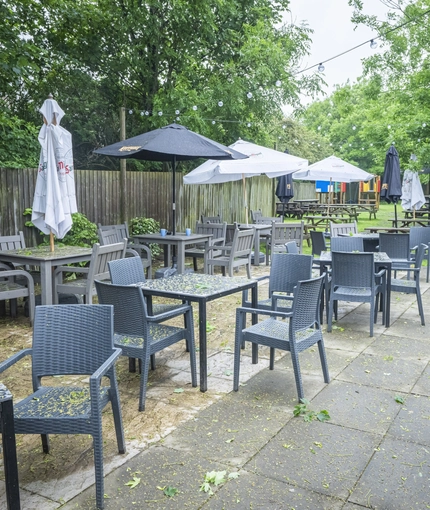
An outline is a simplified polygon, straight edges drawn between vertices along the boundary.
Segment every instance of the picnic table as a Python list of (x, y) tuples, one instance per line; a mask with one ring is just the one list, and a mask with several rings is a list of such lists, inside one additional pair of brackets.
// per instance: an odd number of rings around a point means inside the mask
[(328, 227), (330, 222), (337, 223), (346, 223), (350, 222), (350, 218), (345, 216), (337, 215), (306, 215), (304, 219), (309, 222), (305, 227), (311, 228), (321, 226)]
[(397, 232), (404, 233), (408, 233), (411, 229), (407, 227), (381, 227), (376, 226), (374, 227), (365, 227), (364, 230), (373, 233), (385, 232), (390, 233), (399, 233)]
[(391, 221), (393, 227), (397, 226), (404, 227), (417, 226), (417, 225), (425, 227), (430, 225), (430, 218), (418, 217), (414, 218), (396, 218), (398, 219), (392, 218), (388, 221)]

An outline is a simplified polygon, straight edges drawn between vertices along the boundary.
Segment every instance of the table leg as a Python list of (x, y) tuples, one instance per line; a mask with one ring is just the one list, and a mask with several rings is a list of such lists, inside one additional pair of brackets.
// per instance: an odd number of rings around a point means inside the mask
[(390, 314), (391, 292), (391, 275), (392, 265), (393, 264), (389, 263), (386, 268), (387, 272), (387, 281), (386, 283), (387, 287), (386, 291), (387, 295), (386, 294), (385, 313), (385, 325), (387, 328), (390, 327)]
[[(252, 295), (251, 296), (252, 308), (258, 308), (258, 288), (257, 283), (256, 285), (252, 287), (251, 291)], [(252, 343), (252, 364), (257, 364), (258, 362), (258, 344), (254, 343)], [(258, 321), (257, 315), (253, 314), (251, 314), (252, 322), (252, 324), (256, 324)]]
[(177, 268), (178, 274), (183, 274), (185, 270), (185, 244), (182, 242), (178, 242), (176, 246), (177, 246)]
[(259, 266), (260, 262), (259, 264), (260, 242), (260, 231), (256, 229), (255, 230), (254, 249), (254, 266)]
[(40, 264), (41, 286), (41, 301), (42, 305), (51, 305), (53, 302), (53, 295), (55, 291), (55, 283), (52, 278), (52, 265), (46, 262)]
[(0, 403), (0, 414), (2, 434), (2, 439), (4, 462), (6, 493), (7, 506), (8, 510), (20, 510), (20, 500), (18, 474), (16, 448), (15, 430), (14, 426), (13, 409), (13, 400), (8, 400)]
[(207, 392), (207, 347), (206, 324), (206, 302), (203, 300), (199, 300), (199, 345), (200, 367), (200, 392)]

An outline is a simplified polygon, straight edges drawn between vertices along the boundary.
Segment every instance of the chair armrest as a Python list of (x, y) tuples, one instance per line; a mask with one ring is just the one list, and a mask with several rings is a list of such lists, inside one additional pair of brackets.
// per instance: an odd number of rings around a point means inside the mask
[(265, 315), (273, 317), (277, 317), (286, 318), (292, 317), (292, 312), (283, 312), (272, 310), (273, 311), (259, 309), (242, 307), (238, 307), (236, 310), (236, 314), (245, 313), (251, 313), (259, 315)]
[(221, 238), (214, 238), (209, 241), (209, 245), (212, 246), (216, 245), (219, 246), (223, 246), (225, 242), (225, 238), (223, 237), (219, 237)]
[(277, 301), (283, 299), (281, 300), (286, 300), (293, 301), (293, 296), (276, 294), (277, 293), (273, 293), (272, 296), (272, 308), (273, 310), (277, 310)]
[(127, 248), (126, 251), (126, 257), (139, 257), (140, 259), (140, 255), (135, 249), (129, 248)]
[(232, 249), (232, 247), (230, 246), (216, 246), (210, 245), (205, 251), (205, 255), (207, 255), (212, 251), (220, 251), (224, 253), (230, 253)]
[(12, 264), (10, 265), (6, 263), (0, 262), (0, 271), (6, 270), (4, 271), (9, 271), (13, 269), (13, 265)]
[[(148, 246), (144, 244), (140, 244), (133, 241), (128, 243), (127, 247), (134, 250), (138, 253), (141, 258), (146, 258), (151, 261), (152, 261), (151, 251), (149, 247), (150, 246)], [(141, 257), (144, 253), (145, 257)]]
[(0, 373), (1, 373), (24, 357), (32, 354), (32, 350), (33, 349), (29, 348), (20, 351), (14, 354), (6, 360), (0, 363)]
[[(89, 378), (90, 382), (90, 387), (95, 384), (97, 384), (106, 373), (111, 369), (115, 362), (122, 354), (122, 349), (118, 348), (114, 348), (113, 351), (114, 351), (111, 355)], [(98, 388), (96, 390), (98, 393)], [(90, 396), (93, 398), (93, 395)]]
[(375, 278), (379, 278), (385, 275), (386, 273), (386, 269), (381, 269), (378, 273), (374, 273)]
[(185, 314), (185, 313), (190, 312), (192, 313), (192, 309), (191, 305), (185, 305), (178, 308), (164, 312), (160, 314), (148, 316), (147, 318), (148, 322), (152, 322), (156, 323)]

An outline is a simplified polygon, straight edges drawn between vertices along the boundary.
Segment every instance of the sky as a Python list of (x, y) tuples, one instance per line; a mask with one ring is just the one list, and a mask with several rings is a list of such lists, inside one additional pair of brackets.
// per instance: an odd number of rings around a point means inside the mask
[[(317, 64), (368, 40), (378, 35), (363, 25), (357, 27), (350, 21), (353, 10), (348, 4), (348, 0), (290, 0), (290, 7), (291, 13), (286, 20), (291, 21), (295, 24), (305, 21), (315, 31), (311, 35), (312, 43), (310, 56), (302, 60), (301, 70)], [(341, 57), (326, 63), (323, 77), (327, 84), (325, 91), (329, 94), (336, 84), (342, 85), (348, 81), (353, 82), (361, 75), (362, 69), (361, 59), (368, 57), (380, 50), (379, 45), (376, 50), (371, 50), (369, 43)], [(377, 15), (378, 19), (385, 20), (389, 8), (377, 0), (363, 0), (364, 13)], [(305, 104), (311, 102), (310, 98), (303, 97), (302, 100)], [(316, 69), (312, 69), (309, 73), (314, 73)]]

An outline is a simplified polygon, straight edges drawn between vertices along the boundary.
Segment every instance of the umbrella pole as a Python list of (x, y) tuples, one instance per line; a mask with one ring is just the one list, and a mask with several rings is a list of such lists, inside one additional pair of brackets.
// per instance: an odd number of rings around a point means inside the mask
[(395, 227), (396, 229), (398, 225), (397, 216), (397, 204), (395, 201), (394, 205), (395, 219)]
[(54, 235), (51, 230), (50, 235), (50, 252), (54, 252), (55, 251), (54, 246)]
[[(176, 155), (173, 155), (172, 168), (172, 234), (176, 236), (176, 188), (175, 184), (176, 160)], [(175, 246), (172, 246), (172, 268), (177, 268), (177, 259), (176, 255)]]

